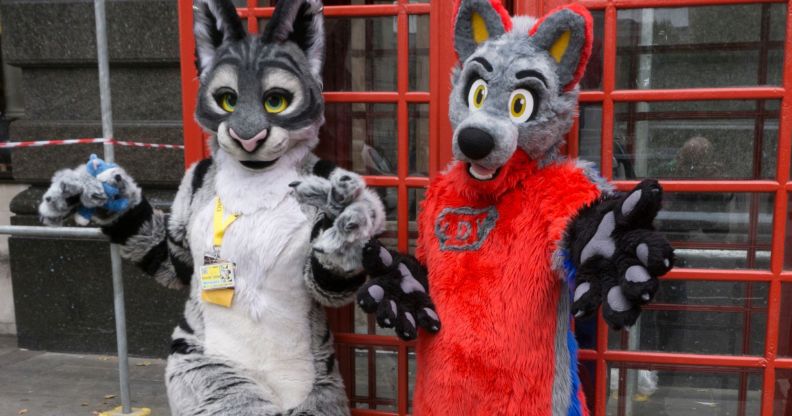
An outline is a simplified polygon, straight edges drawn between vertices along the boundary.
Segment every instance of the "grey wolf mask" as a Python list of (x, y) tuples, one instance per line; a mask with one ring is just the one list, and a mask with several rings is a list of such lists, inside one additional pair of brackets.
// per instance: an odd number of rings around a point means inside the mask
[(210, 142), (213, 152), (225, 152), (249, 170), (261, 170), (269, 168), (292, 149), (301, 148), (301, 155), (317, 145), (318, 130), (324, 122), (321, 74), (324, 50), (324, 32), (321, 2), (316, 0), (290, 1), (278, 8), (260, 36), (249, 35), (244, 28), (231, 2), (222, 0), (197, 0), (194, 6), (196, 58), (200, 81), (199, 95), (195, 116), (200, 125), (214, 136)]
[(519, 148), (540, 164), (555, 160), (566, 134), (572, 126), (577, 109), (578, 83), (585, 69), (592, 46), (593, 28), (591, 15), (580, 5), (571, 5), (558, 8), (539, 20), (528, 17), (510, 17), (498, 0), (462, 0), (458, 5), (454, 33), (455, 48), (459, 58), (459, 65), (454, 71), (449, 113), (454, 132), (453, 153), (457, 160), (467, 163), (470, 176), (479, 181), (492, 181)]

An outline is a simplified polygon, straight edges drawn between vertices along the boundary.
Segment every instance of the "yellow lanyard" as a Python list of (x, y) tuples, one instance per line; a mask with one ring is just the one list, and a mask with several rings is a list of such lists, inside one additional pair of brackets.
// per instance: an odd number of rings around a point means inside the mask
[(213, 230), (213, 245), (217, 250), (221, 246), (224, 235), (228, 227), (238, 218), (238, 214), (231, 214), (224, 218), (224, 207), (219, 197), (215, 197), (216, 204), (214, 213)]

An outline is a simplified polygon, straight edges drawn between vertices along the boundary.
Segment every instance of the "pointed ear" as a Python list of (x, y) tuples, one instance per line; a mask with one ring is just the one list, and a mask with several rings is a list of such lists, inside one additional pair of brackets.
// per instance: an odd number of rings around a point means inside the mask
[(586, 8), (578, 4), (570, 4), (553, 10), (537, 22), (529, 33), (532, 37), (532, 41), (539, 49), (547, 51), (557, 64), (557, 73), (564, 92), (573, 89), (582, 77), (591, 54), (593, 39), (593, 18)]
[(508, 12), (499, 0), (460, 0), (457, 5), (454, 32), (454, 45), (460, 61), (465, 61), (476, 49), (480, 44), (489, 39), (498, 37), (511, 30), (512, 22)]
[(321, 0), (279, 0), (276, 5), (274, 13), (263, 34), (261, 40), (266, 43), (291, 41), (297, 44), (304, 52), (308, 60), (312, 74), (317, 80), (321, 80), (325, 48), (324, 20), (322, 12), (323, 6)]
[(194, 32), (196, 47), (196, 65), (201, 76), (212, 65), (216, 51), (224, 42), (243, 39), (247, 35), (234, 6), (229, 0), (194, 0), (193, 6), (194, 24)]

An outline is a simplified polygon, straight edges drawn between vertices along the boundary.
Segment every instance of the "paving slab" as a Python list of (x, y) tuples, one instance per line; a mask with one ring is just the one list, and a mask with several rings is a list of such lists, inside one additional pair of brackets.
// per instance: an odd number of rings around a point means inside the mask
[[(30, 351), (17, 349), (14, 337), (0, 336), (0, 414), (6, 415), (49, 416), (77, 416), (92, 415), (120, 406), (117, 366), (117, 358), (113, 356), (66, 354)], [(130, 383), (133, 407), (149, 407), (154, 415), (170, 415), (164, 384), (165, 361), (157, 359), (131, 358), (130, 363)]]

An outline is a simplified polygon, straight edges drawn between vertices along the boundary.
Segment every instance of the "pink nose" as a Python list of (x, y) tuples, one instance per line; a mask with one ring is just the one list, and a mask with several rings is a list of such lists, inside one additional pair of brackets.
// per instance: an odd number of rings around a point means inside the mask
[(262, 143), (267, 140), (268, 134), (268, 129), (263, 129), (253, 137), (248, 139), (243, 139), (235, 132), (233, 128), (229, 128), (229, 133), (232, 138), (239, 142), (242, 147), (248, 152), (254, 152), (258, 147)]

